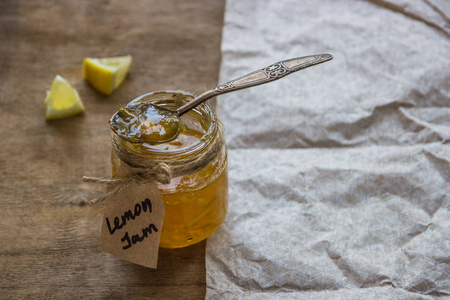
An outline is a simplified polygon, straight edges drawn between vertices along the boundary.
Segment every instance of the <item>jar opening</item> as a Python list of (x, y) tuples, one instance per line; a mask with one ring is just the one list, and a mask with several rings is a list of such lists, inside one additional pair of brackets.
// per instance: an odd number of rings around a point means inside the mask
[[(144, 156), (176, 156), (191, 153), (195, 153), (205, 148), (215, 136), (217, 129), (217, 121), (214, 113), (208, 104), (204, 103), (181, 116), (181, 121), (186, 125), (186, 129), (190, 134), (195, 133), (195, 139), (193, 136), (186, 138), (180, 134), (181, 142), (177, 141), (159, 144), (153, 144), (145, 142), (134, 142), (128, 141), (120, 137), (113, 127), (112, 121), (115, 115), (110, 119), (110, 125), (113, 132), (119, 139), (123, 146), (131, 153)], [(193, 99), (195, 95), (181, 91), (169, 90), (167, 91), (158, 91), (149, 93), (138, 97), (127, 104), (127, 108), (143, 103), (149, 103), (173, 110), (187, 103)]]

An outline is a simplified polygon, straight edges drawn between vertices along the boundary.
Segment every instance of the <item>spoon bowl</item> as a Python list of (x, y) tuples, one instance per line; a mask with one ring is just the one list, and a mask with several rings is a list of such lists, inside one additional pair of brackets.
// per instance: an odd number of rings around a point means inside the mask
[(151, 144), (168, 142), (176, 138), (180, 133), (183, 126), (181, 120), (178, 116), (176, 111), (171, 110), (163, 106), (158, 105), (154, 105), (150, 103), (140, 103), (133, 105), (127, 105), (126, 107), (122, 107), (114, 114), (110, 120), (110, 124), (113, 131), (119, 136), (124, 139), (134, 143), (149, 143)]

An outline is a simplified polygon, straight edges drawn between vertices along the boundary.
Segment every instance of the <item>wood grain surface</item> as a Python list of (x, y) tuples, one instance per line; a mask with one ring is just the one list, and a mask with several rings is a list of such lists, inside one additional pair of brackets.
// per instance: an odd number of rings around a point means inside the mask
[[(0, 2), (0, 135), (2, 143), (0, 157), (0, 284), (2, 299), (200, 299), (205, 297), (205, 241), (187, 248), (173, 250), (161, 249), (157, 270), (149, 269), (120, 260), (98, 250), (102, 205), (90, 206), (86, 202), (101, 192), (104, 187), (81, 182), (82, 175), (110, 176), (110, 148), (108, 120), (119, 106), (146, 92), (167, 89), (179, 89), (198, 94), (217, 84), (220, 61), (220, 44), (225, 0), (150, 0), (128, 1), (117, 0), (25, 1), (9, 0)], [(82, 78), (82, 62), (85, 57), (105, 57), (127, 54), (133, 55), (133, 63), (129, 75), (121, 87), (110, 96), (103, 96), (91, 88)], [(85, 114), (58, 121), (45, 122), (43, 101), (53, 79), (58, 74), (67, 79), (78, 91), (86, 107)]]

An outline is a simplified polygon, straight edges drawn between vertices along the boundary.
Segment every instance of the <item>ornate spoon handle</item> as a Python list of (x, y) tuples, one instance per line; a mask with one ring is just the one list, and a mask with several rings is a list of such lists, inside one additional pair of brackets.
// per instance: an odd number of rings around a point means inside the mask
[(211, 90), (206, 91), (188, 103), (178, 108), (177, 111), (178, 116), (180, 116), (201, 103), (209, 99), (218, 95), (270, 82), (276, 80), (300, 70), (309, 67), (332, 59), (333, 57), (329, 54), (321, 54), (315, 55), (307, 56), (285, 60), (275, 63), (265, 68), (255, 71), (226, 83), (222, 84)]

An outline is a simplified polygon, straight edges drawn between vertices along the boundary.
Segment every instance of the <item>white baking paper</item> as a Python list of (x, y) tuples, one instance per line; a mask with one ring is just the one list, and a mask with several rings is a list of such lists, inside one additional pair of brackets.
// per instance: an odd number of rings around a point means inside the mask
[(222, 46), (221, 83), (283, 59), (321, 53), (332, 53), (334, 60), (288, 76), (276, 82), (222, 96), (217, 100), (219, 115), (224, 123), (229, 150), (230, 199), (228, 216), (219, 230), (208, 239), (206, 255), (207, 279), (207, 299), (428, 299), (450, 295), (450, 159), (450, 9), (448, 1), (429, 1), (269, 0), (227, 0)]

